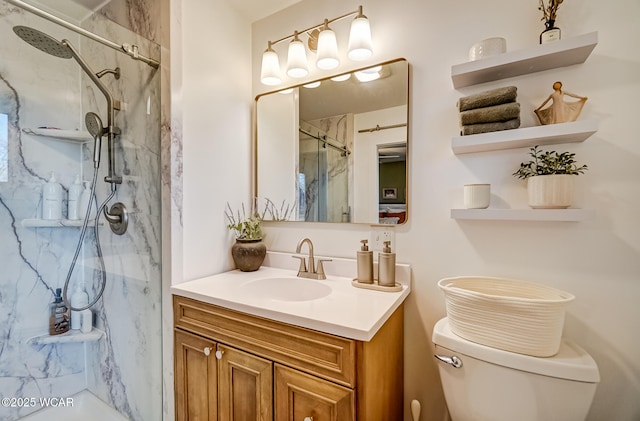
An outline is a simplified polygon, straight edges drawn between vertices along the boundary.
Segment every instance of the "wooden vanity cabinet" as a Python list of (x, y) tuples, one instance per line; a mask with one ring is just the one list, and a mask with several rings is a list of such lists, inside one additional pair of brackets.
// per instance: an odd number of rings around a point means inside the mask
[(398, 308), (370, 341), (359, 341), (254, 316), (179, 296), (174, 296), (176, 420), (250, 420), (301, 421), (309, 418), (315, 421), (386, 421), (403, 419), (403, 308)]

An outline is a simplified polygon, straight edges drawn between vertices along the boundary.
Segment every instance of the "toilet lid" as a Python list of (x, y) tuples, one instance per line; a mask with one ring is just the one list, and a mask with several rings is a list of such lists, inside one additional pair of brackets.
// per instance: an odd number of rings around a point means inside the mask
[(551, 357), (535, 357), (506, 351), (471, 342), (454, 334), (450, 329), (448, 319), (445, 317), (437, 322), (434, 328), (432, 339), (433, 343), (457, 353), (502, 366), (542, 375), (570, 380), (596, 383), (600, 380), (598, 368), (592, 357), (580, 347), (569, 339), (562, 339), (559, 352)]

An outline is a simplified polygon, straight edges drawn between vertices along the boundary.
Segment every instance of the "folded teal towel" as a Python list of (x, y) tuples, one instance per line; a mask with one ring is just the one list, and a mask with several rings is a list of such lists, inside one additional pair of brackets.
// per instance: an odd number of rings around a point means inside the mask
[(520, 117), (520, 104), (516, 102), (504, 104), (481, 108), (460, 112), (460, 126), (481, 123), (487, 123), (505, 121)]
[(520, 127), (520, 118), (516, 118), (507, 121), (501, 122), (497, 122), (485, 123), (466, 125), (462, 126), (461, 131), (462, 136), (491, 132), (506, 130), (515, 129)]
[(459, 111), (463, 111), (507, 103), (515, 102), (517, 95), (517, 87), (513, 86), (499, 88), (460, 98), (457, 103)]

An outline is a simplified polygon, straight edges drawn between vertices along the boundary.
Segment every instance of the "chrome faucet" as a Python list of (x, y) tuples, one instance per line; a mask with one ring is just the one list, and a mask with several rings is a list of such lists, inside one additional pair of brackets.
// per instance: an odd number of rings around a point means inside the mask
[(331, 261), (331, 259), (318, 259), (317, 270), (314, 255), (314, 250), (312, 241), (308, 238), (303, 238), (298, 242), (295, 253), (300, 254), (303, 244), (307, 243), (309, 252), (308, 256), (309, 266), (308, 270), (304, 256), (293, 256), (291, 257), (300, 259), (300, 264), (297, 276), (300, 277), (319, 280), (322, 279), (326, 279), (326, 277), (323, 266), (323, 261)]

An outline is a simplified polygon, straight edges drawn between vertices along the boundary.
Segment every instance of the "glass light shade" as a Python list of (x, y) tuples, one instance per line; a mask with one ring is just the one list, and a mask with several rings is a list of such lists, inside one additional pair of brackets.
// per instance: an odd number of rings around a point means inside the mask
[(261, 75), (261, 82), (266, 85), (271, 85), (269, 86), (277, 85), (281, 83), (279, 59), (276, 52), (269, 48), (263, 54), (262, 60)]
[(349, 73), (341, 75), (331, 78), (332, 81), (339, 82), (345, 81), (351, 78), (351, 74)]
[(308, 88), (316, 88), (320, 86), (321, 85), (321, 81), (318, 81), (303, 85), (303, 87)]
[(358, 16), (352, 23), (350, 32), (348, 52), (348, 56), (351, 60), (358, 61), (366, 60), (373, 55), (372, 43), (370, 25), (368, 19), (363, 16)]
[(309, 72), (308, 67), (305, 46), (297, 37), (289, 44), (287, 67), (287, 75), (294, 78), (301, 78), (307, 76)]
[(336, 36), (334, 31), (328, 28), (320, 31), (318, 38), (317, 57), (316, 66), (322, 70), (328, 70), (335, 69), (340, 63), (338, 57), (338, 53)]
[(378, 69), (374, 71), (370, 71), (369, 69), (361, 71), (355, 73), (356, 78), (361, 82), (367, 82), (375, 80), (380, 78), (381, 76), (379, 67)]

